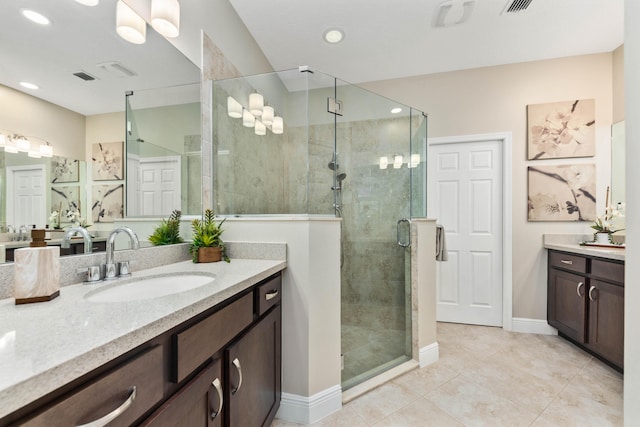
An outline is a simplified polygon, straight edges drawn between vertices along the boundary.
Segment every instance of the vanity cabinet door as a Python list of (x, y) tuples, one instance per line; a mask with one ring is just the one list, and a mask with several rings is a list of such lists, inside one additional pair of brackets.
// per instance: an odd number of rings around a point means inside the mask
[(281, 390), (281, 307), (276, 306), (237, 341), (226, 350), (225, 357), (227, 376), (226, 400), (227, 404), (228, 426), (235, 427), (250, 427), (269, 426), (280, 404)]
[(588, 347), (622, 369), (624, 360), (624, 287), (592, 279), (587, 296), (589, 300), (589, 326)]
[(145, 421), (140, 425), (147, 427), (163, 427), (186, 426), (221, 427), (223, 423), (223, 413), (224, 407), (222, 379), (222, 364), (219, 359), (212, 362), (177, 392)]
[(579, 343), (585, 343), (586, 335), (586, 305), (587, 279), (583, 276), (555, 269), (550, 267), (548, 277), (548, 294), (547, 298), (548, 304), (547, 311), (548, 323), (563, 334)]

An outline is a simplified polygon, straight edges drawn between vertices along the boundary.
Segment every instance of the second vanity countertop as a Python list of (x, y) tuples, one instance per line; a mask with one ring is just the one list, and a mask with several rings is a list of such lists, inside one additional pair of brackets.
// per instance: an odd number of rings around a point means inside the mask
[(195, 264), (189, 261), (133, 272), (133, 278), (169, 273), (196, 272), (214, 273), (216, 277), (211, 284), (180, 293), (158, 298), (114, 303), (97, 303), (86, 301), (85, 295), (101, 287), (116, 285), (118, 281), (71, 285), (61, 288), (59, 297), (49, 302), (15, 306), (13, 298), (0, 300), (0, 411), (0, 418), (39, 398), (81, 376), (242, 291), (286, 267), (286, 261), (272, 260), (232, 259), (230, 263)]
[(544, 248), (589, 256), (615, 260), (625, 261), (625, 251), (624, 247), (617, 248), (613, 247), (584, 246), (579, 244), (580, 241), (588, 240), (590, 236), (570, 235), (549, 235), (545, 234), (543, 237)]

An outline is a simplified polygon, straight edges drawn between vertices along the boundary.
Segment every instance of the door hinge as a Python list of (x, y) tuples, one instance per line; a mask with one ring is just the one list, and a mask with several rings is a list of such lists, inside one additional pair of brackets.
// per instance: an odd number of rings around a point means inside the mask
[(341, 116), (343, 115), (343, 106), (342, 101), (340, 101), (334, 98), (328, 97), (327, 100), (327, 110), (328, 112), (336, 115)]

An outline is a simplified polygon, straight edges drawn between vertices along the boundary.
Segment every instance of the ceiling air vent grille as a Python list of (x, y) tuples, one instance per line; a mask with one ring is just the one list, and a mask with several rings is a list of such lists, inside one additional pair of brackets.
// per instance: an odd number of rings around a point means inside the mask
[(505, 13), (515, 13), (520, 12), (525, 10), (529, 7), (532, 2), (532, 0), (510, 0), (503, 11), (503, 15)]
[(81, 71), (79, 72), (73, 73), (73, 75), (83, 80), (87, 81), (91, 81), (96, 79), (95, 77), (83, 71)]

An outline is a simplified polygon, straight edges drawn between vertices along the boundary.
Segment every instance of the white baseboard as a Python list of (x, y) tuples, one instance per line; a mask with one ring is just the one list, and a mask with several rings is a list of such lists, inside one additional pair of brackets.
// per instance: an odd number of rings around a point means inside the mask
[(424, 367), (437, 362), (439, 359), (439, 346), (438, 341), (427, 346), (420, 348), (419, 353), (419, 364), (420, 368)]
[(533, 319), (523, 318), (512, 318), (512, 332), (529, 333), (547, 335), (557, 335), (557, 330), (548, 324), (546, 320)]
[(289, 422), (301, 424), (313, 424), (341, 409), (342, 407), (342, 390), (340, 385), (337, 385), (308, 397), (282, 392), (280, 407), (276, 415), (276, 418)]

